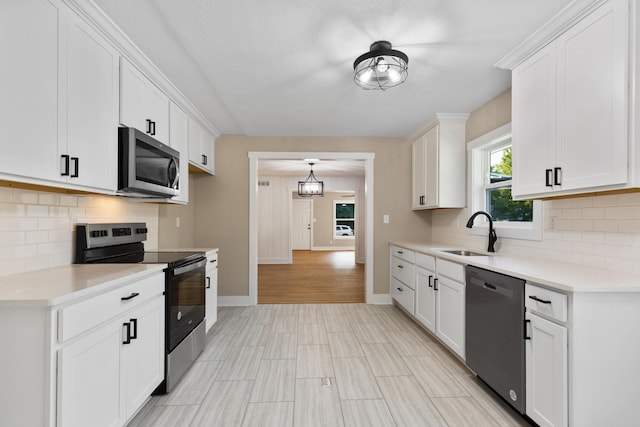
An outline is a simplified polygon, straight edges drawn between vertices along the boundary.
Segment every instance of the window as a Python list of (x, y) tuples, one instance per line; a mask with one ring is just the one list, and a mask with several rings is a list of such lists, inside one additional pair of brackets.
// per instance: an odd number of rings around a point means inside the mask
[(334, 237), (337, 239), (353, 239), (355, 232), (355, 203), (352, 201), (348, 201), (334, 200), (334, 222), (335, 228)]
[[(492, 217), (499, 237), (541, 240), (541, 202), (532, 200), (516, 201), (512, 200), (511, 192), (512, 174), (512, 149), (510, 124), (500, 128), (469, 143), (470, 189), (470, 204), (471, 212), (482, 210), (488, 212)], [(482, 228), (481, 219), (476, 219), (476, 226), (468, 231), (475, 234), (483, 234), (487, 232), (488, 222)]]

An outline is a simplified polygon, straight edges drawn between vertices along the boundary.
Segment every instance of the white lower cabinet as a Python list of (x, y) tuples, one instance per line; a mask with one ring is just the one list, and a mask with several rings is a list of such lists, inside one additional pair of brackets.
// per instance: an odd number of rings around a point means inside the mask
[(110, 289), (98, 294), (52, 306), (3, 306), (0, 310), (0, 339), (13, 344), (5, 347), (0, 354), (0, 365), (5, 367), (1, 374), (0, 401), (0, 426), (95, 427), (123, 426), (141, 407), (164, 378), (164, 273), (160, 270), (137, 275), (135, 279), (122, 278)]
[(534, 314), (526, 313), (525, 318), (529, 324), (529, 335), (530, 339), (526, 341), (526, 398), (527, 415), (542, 427), (556, 427), (568, 425), (567, 416), (567, 328), (546, 320)]
[(436, 336), (442, 340), (444, 344), (464, 359), (465, 357), (464, 348), (465, 331), (464, 327), (465, 321), (465, 288), (464, 284), (440, 275), (435, 281), (434, 286), (437, 294), (436, 301)]
[(217, 305), (218, 283), (218, 249), (214, 250), (211, 250), (206, 253), (207, 258), (206, 273), (205, 307), (206, 328), (206, 332), (208, 332), (212, 326), (217, 322)]
[(527, 337), (525, 341), (526, 373), (526, 412), (529, 417), (542, 427), (560, 427), (568, 425), (568, 334), (566, 325), (568, 305), (567, 295), (527, 283), (525, 287), (525, 304), (526, 308), (525, 319), (527, 326)]
[(465, 311), (464, 265), (447, 261), (392, 245), (391, 249), (390, 264), (391, 275), (390, 280), (390, 294), (397, 303), (418, 322), (431, 332), (453, 351), (464, 359), (465, 355), (464, 335)]

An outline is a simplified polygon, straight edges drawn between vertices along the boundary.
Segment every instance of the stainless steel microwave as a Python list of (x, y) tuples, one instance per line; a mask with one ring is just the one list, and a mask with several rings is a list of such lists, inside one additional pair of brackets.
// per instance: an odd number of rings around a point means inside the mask
[(144, 197), (169, 198), (180, 194), (179, 180), (180, 176), (179, 165), (179, 152), (147, 135), (137, 129), (128, 127), (120, 127), (118, 131), (118, 191), (121, 195)]

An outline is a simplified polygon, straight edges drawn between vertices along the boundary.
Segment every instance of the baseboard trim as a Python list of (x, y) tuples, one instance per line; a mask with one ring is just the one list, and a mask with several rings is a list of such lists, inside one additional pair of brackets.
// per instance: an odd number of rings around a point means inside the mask
[(318, 246), (311, 247), (313, 251), (354, 251), (356, 247), (351, 247), (347, 246), (343, 247), (337, 246), (322, 247)]
[(367, 298), (367, 304), (380, 305), (389, 305), (393, 302), (390, 294), (373, 294)]

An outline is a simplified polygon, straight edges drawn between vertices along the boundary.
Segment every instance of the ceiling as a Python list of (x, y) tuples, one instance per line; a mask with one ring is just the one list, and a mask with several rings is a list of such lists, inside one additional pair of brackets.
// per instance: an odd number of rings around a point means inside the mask
[[(195, 105), (221, 133), (270, 136), (327, 136), (406, 137), (421, 127), (435, 112), (452, 113), (470, 112), (510, 87), (510, 72), (493, 67), (494, 63), (566, 5), (570, 0), (272, 0), (94, 0), (112, 19)], [(353, 61), (376, 40), (387, 40), (409, 56), (409, 78), (404, 84), (384, 92), (362, 90), (353, 83)]]

